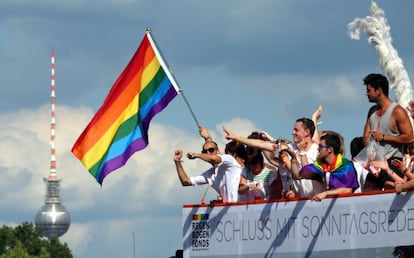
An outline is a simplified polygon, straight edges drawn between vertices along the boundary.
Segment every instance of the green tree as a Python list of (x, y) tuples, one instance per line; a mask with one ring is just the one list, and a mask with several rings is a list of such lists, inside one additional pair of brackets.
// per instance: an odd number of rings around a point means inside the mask
[(13, 228), (5, 225), (0, 229), (0, 258), (52, 258), (73, 258), (71, 251), (66, 243), (61, 244), (58, 238), (47, 239), (42, 236), (41, 230), (29, 222), (25, 222)]
[(13, 248), (8, 251), (5, 255), (1, 256), (3, 258), (31, 258), (31, 257), (23, 246), (23, 244), (19, 241), (17, 241)]
[(13, 228), (6, 226), (2, 226), (4, 227), (0, 228), (0, 254), (3, 254), (7, 252), (11, 249), (11, 247), (15, 246), (17, 241), (16, 240), (14, 236)]
[(21, 224), (14, 228), (14, 233), (17, 240), (20, 241), (29, 254), (38, 256), (40, 253), (41, 247), (45, 245), (44, 241), (42, 239), (42, 234), (40, 229), (33, 226), (33, 224), (28, 222), (25, 222)]

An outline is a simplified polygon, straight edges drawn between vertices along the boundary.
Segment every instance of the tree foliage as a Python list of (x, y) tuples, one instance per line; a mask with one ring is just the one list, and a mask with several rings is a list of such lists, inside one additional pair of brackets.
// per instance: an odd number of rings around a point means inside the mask
[(48, 239), (43, 237), (40, 229), (36, 227), (30, 222), (25, 222), (13, 228), (5, 225), (0, 228), (0, 258), (73, 258), (71, 251), (66, 243), (62, 243), (56, 238)]

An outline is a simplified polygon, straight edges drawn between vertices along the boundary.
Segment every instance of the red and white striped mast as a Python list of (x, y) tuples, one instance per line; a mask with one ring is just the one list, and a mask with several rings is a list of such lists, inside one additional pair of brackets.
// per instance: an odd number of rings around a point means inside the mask
[(55, 110), (55, 54), (54, 50), (52, 50), (51, 57), (51, 125), (50, 129), (51, 129), (50, 137), (51, 153), (50, 168), (49, 179), (57, 179), (56, 168), (56, 156), (55, 141), (56, 135), (55, 128), (56, 130)]
[(65, 206), (62, 205), (60, 199), (60, 181), (57, 177), (56, 170), (55, 132), (56, 125), (55, 116), (55, 54), (52, 49), (51, 58), (51, 122), (50, 127), (51, 131), (50, 136), (51, 156), (50, 167), (50, 172), (48, 177), (43, 179), (46, 185), (46, 193), (45, 204), (40, 208), (36, 214), (35, 222), (36, 226), (42, 229), (42, 234), (49, 239), (62, 236), (66, 233), (70, 226), (70, 215)]

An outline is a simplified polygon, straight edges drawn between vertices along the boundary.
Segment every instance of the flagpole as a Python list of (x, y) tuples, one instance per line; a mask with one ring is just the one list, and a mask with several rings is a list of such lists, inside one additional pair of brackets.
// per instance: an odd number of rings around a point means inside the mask
[(167, 74), (167, 76), (171, 78), (173, 85), (177, 89), (179, 94), (183, 97), (184, 101), (192, 116), (196, 124), (197, 128), (198, 129), (200, 125), (187, 99), (184, 94), (183, 90), (182, 89), (178, 84), (173, 74), (163, 56), (156, 42), (153, 38), (151, 34), (151, 28), (147, 26), (146, 32), (149, 37), (150, 41), (154, 45), (154, 49), (157, 53), (159, 56), (161, 64), (164, 68)]

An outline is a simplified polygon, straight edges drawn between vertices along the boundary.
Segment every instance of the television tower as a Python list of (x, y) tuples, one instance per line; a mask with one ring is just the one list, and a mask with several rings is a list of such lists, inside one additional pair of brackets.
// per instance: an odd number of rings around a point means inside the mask
[(56, 126), (55, 115), (55, 54), (52, 49), (51, 60), (51, 131), (50, 138), (51, 152), (50, 171), (49, 176), (44, 178), (44, 181), (46, 185), (46, 194), (45, 203), (39, 211), (37, 212), (35, 220), (35, 225), (41, 229), (44, 236), (50, 239), (54, 237), (59, 237), (66, 233), (70, 225), (70, 215), (66, 208), (61, 204), (59, 192), (60, 192), (60, 179), (57, 178), (56, 169), (55, 133)]

